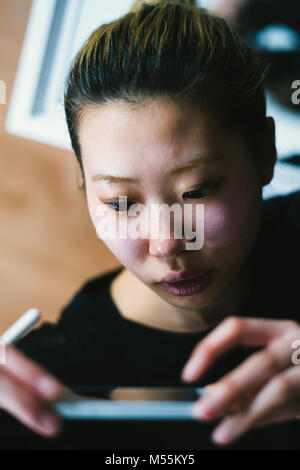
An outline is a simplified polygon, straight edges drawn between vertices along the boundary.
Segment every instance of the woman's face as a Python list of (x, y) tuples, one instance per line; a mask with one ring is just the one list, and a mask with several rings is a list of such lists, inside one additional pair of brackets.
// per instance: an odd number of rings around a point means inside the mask
[[(246, 260), (257, 234), (260, 220), (262, 197), (260, 179), (242, 138), (236, 134), (225, 132), (219, 125), (215, 116), (207, 110), (201, 109), (185, 102), (158, 99), (133, 107), (128, 105), (112, 103), (86, 110), (79, 127), (79, 136), (89, 212), (98, 236), (129, 271), (165, 300), (174, 306), (195, 309), (208, 306), (224, 293), (229, 285), (238, 275)], [(126, 210), (118, 211), (119, 196), (127, 196), (128, 208), (134, 203), (140, 204), (143, 211), (150, 211), (154, 204), (172, 206), (175, 202), (182, 210), (182, 224), (189, 219), (184, 214), (184, 205), (192, 205), (193, 210), (191, 222), (195, 230), (196, 204), (204, 204), (204, 245), (198, 249), (186, 250), (186, 243), (191, 238), (175, 238), (172, 223), (169, 238), (160, 238), (147, 232), (148, 236), (131, 237), (127, 231), (126, 237), (102, 237), (98, 215), (105, 209), (106, 227), (114, 227), (127, 218), (128, 226), (137, 216), (129, 216)], [(186, 268), (195, 268), (201, 272), (212, 271), (211, 281), (204, 290), (192, 295), (179, 296), (166, 290), (159, 282), (168, 274), (180, 271)], [(197, 159), (195, 166), (186, 166), (183, 171), (171, 171), (187, 162)], [(98, 175), (109, 175), (120, 179), (104, 178)]]

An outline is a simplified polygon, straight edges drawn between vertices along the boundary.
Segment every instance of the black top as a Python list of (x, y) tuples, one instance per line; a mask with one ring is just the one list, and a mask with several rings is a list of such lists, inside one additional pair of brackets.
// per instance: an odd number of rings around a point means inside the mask
[[(87, 280), (62, 311), (57, 324), (46, 322), (17, 341), (15, 345), (29, 357), (40, 363), (66, 384), (70, 386), (83, 385), (151, 386), (191, 386), (180, 381), (180, 374), (194, 346), (214, 328), (196, 333), (171, 332), (144, 325), (125, 318), (118, 311), (110, 295), (109, 288), (111, 281), (124, 268), (118, 268), (103, 275)], [(299, 275), (291, 268), (299, 266), (300, 214), (300, 192), (276, 197), (263, 201), (263, 217), (259, 233), (250, 254), (255, 272), (249, 295), (239, 312), (240, 316), (299, 320)], [(216, 449), (216, 445), (209, 439), (218, 422), (208, 423), (185, 421), (156, 422), (104, 421), (64, 421), (64, 432), (58, 437), (50, 440), (39, 436), (2, 410), (0, 418), (0, 448), (42, 448), (139, 449)], [(295, 419), (258, 428), (250, 431), (235, 443), (225, 447), (237, 449), (291, 449), (300, 448), (300, 420)], [(200, 386), (216, 381), (239, 364), (258, 349), (237, 346), (222, 357), (194, 384)]]

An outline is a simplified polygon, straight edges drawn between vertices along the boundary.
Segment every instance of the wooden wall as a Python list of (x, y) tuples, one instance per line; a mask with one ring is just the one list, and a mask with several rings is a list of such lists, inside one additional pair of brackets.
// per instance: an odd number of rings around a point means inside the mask
[(8, 134), (4, 129), (6, 113), (9, 105), (11, 93), (31, 6), (31, 0), (0, 0), (0, 79), (5, 81), (7, 90), (6, 105), (0, 104), (0, 275), (0, 334), (26, 310), (31, 307), (38, 307), (42, 314), (42, 321), (55, 321), (62, 308), (71, 298), (86, 279), (120, 265), (104, 244), (97, 236), (89, 216), (85, 200), (77, 186), (78, 167), (74, 153)]

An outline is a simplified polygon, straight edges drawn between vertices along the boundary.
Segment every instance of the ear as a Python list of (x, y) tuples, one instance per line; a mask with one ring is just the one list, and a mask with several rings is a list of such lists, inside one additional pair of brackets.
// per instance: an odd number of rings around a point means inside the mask
[(273, 117), (267, 115), (266, 120), (266, 129), (265, 142), (263, 146), (263, 150), (261, 170), (262, 186), (269, 184), (273, 177), (274, 172), (274, 168), (277, 158), (277, 153), (275, 141), (275, 123)]
[(83, 188), (85, 182), (84, 177), (84, 176), (81, 169), (77, 159), (76, 158), (75, 163), (76, 167), (75, 168), (76, 181), (77, 189), (80, 190)]

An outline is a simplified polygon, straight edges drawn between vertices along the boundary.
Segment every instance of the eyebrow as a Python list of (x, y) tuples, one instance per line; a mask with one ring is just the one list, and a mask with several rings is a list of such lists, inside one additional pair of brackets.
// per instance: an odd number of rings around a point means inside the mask
[[(221, 160), (221, 157), (215, 157), (209, 156), (206, 154), (201, 156), (185, 162), (173, 169), (167, 175), (171, 176), (177, 175), (190, 170), (194, 168), (200, 167), (213, 162)], [(91, 179), (92, 182), (100, 181), (104, 181), (108, 183), (138, 183), (140, 180), (126, 177), (122, 177), (104, 174), (95, 174)]]

